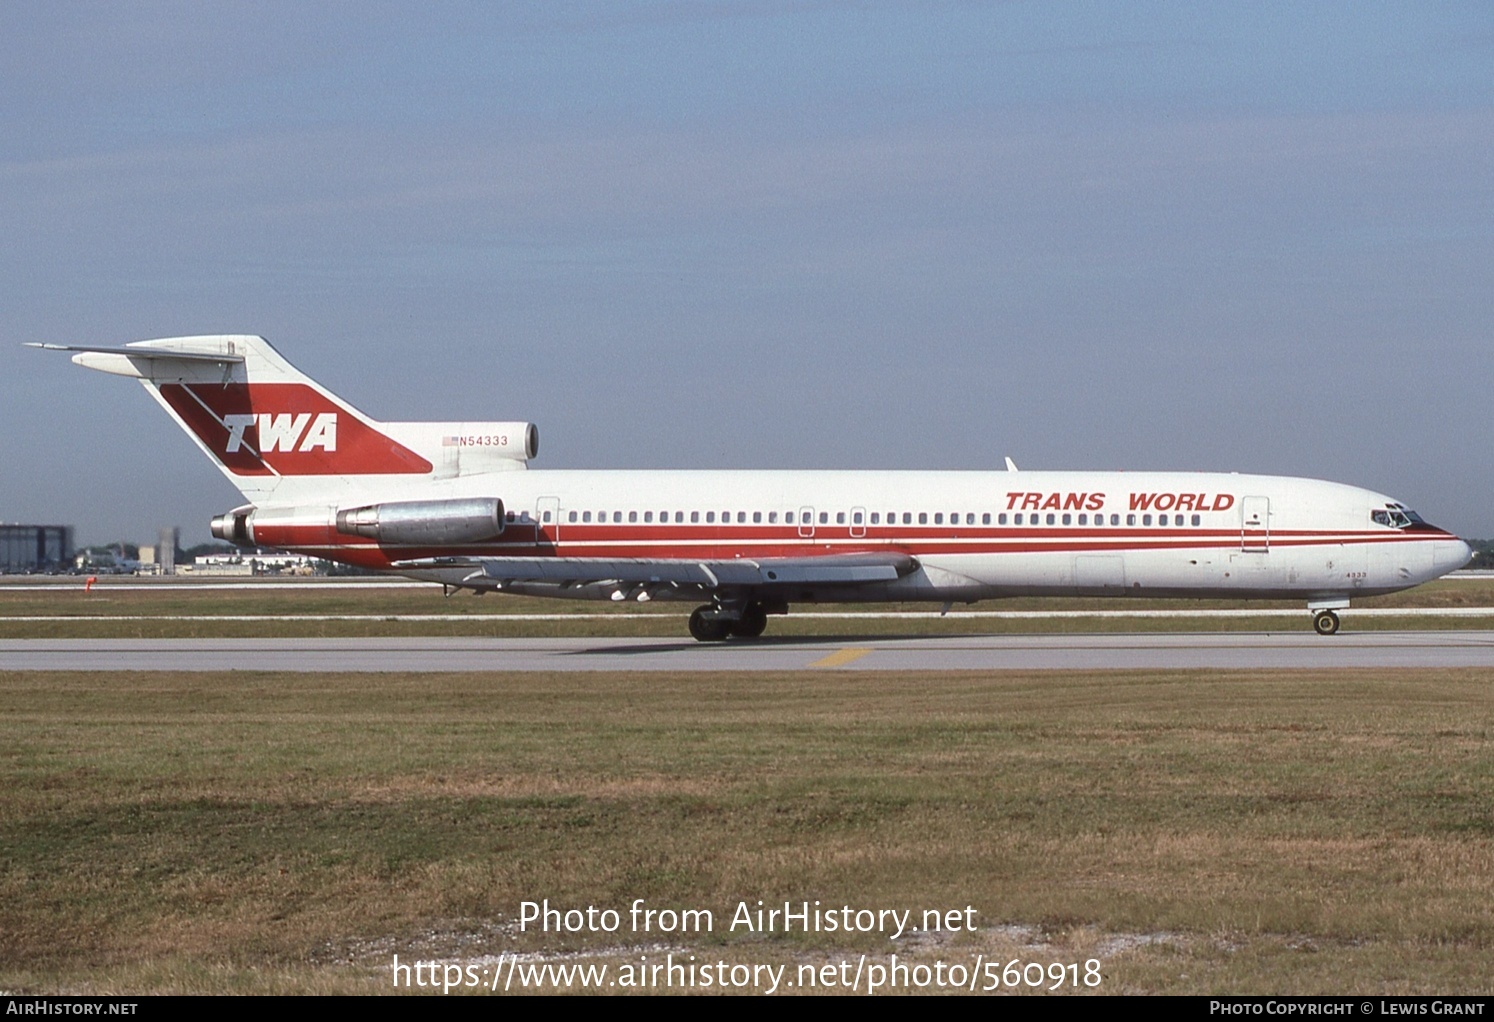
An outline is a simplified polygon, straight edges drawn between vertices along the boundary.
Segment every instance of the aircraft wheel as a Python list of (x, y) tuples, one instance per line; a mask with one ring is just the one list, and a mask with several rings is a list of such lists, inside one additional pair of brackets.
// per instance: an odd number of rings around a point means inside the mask
[(704, 613), (709, 607), (696, 608), (689, 620), (689, 629), (691, 634), (696, 640), (704, 642), (714, 642), (726, 640), (730, 632), (730, 623), (714, 618), (707, 618)]
[(731, 626), (731, 635), (746, 638), (757, 638), (763, 634), (767, 625), (767, 614), (761, 603), (753, 601), (744, 607), (741, 618)]
[(1325, 610), (1315, 613), (1313, 621), (1315, 631), (1321, 635), (1331, 635), (1336, 634), (1340, 626), (1340, 620), (1336, 613), (1330, 610)]

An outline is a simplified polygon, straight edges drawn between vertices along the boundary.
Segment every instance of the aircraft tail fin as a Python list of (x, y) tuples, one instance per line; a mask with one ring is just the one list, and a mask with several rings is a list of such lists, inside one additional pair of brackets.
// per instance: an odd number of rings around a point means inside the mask
[[(40, 348), (74, 351), (73, 361), (81, 366), (138, 380), (250, 501), (339, 499), (364, 488), (357, 483), (397, 476), (447, 478), (500, 468), (520, 468), (537, 447), (537, 435), (528, 423), (383, 423), (369, 418), (295, 368), (264, 338), (250, 335), (208, 335), (139, 341), (119, 347), (33, 345)], [(502, 437), (502, 459), (468, 457), (466, 468), (447, 448), (463, 448), (465, 438)]]

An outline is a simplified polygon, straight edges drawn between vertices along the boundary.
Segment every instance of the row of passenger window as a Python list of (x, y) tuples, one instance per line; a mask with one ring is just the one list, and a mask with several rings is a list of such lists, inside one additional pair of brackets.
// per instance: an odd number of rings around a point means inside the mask
[[(604, 523), (681, 524), (749, 524), (778, 524), (780, 516), (778, 511), (730, 512), (700, 511), (659, 511), (627, 511), (598, 512), (573, 510), (566, 513), (568, 523)], [(1037, 513), (988, 513), (979, 513), (979, 525), (1023, 525), (1106, 526), (1107, 519), (1105, 514)], [(1164, 527), (1201, 526), (1201, 515), (1113, 514), (1108, 515), (1108, 526), (1153, 526)], [(962, 525), (962, 513), (924, 512), (887, 512), (884, 520), (889, 525), (902, 525)], [(859, 526), (884, 524), (881, 512), (833, 512), (834, 524)], [(782, 512), (783, 524), (806, 526), (816, 524), (813, 511)], [(832, 512), (820, 511), (817, 515), (817, 525), (831, 525)], [(963, 513), (963, 525), (977, 525), (977, 513)], [(547, 510), (543, 515), (543, 522), (551, 522), (552, 514)], [(514, 521), (514, 513), (509, 512), (508, 519)]]

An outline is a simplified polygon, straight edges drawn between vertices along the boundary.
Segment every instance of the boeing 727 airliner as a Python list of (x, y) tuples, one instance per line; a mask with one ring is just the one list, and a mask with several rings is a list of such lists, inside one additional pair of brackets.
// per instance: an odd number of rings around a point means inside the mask
[(1192, 473), (863, 471), (625, 471), (527, 470), (538, 449), (538, 429), (528, 422), (378, 422), (302, 375), (261, 337), (230, 335), (143, 340), (118, 347), (35, 345), (73, 352), (76, 364), (139, 380), (249, 501), (213, 520), (213, 535), (242, 546), (268, 546), (461, 588), (561, 598), (704, 601), (690, 616), (689, 631), (701, 641), (756, 637), (793, 603), (896, 601), (967, 602), (1020, 595), (1260, 598), (1304, 600), (1318, 633), (1333, 634), (1351, 598), (1404, 590), (1459, 568), (1471, 558), (1470, 546), (1384, 494), (1332, 482), (1272, 476)]

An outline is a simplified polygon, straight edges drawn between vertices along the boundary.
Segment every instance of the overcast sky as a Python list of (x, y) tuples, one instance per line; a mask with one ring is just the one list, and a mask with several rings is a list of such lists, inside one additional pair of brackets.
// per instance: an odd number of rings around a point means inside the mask
[(207, 540), (207, 519), (240, 503), (239, 495), (135, 383), (83, 370), (22, 342), (107, 343), (211, 331), (264, 334), (297, 365), (374, 418), (532, 420), (542, 428), (540, 467), (1000, 468), (1008, 454), (1024, 469), (1232, 470), (1329, 478), (1391, 493), (1463, 536), (1494, 537), (1491, 334), (1494, 317), (1494, 6), (1487, 3), (589, 3), (9, 3), (0, 18), (0, 520), (76, 524), (79, 542), (150, 541), (160, 525), (180, 524), (186, 544)]

